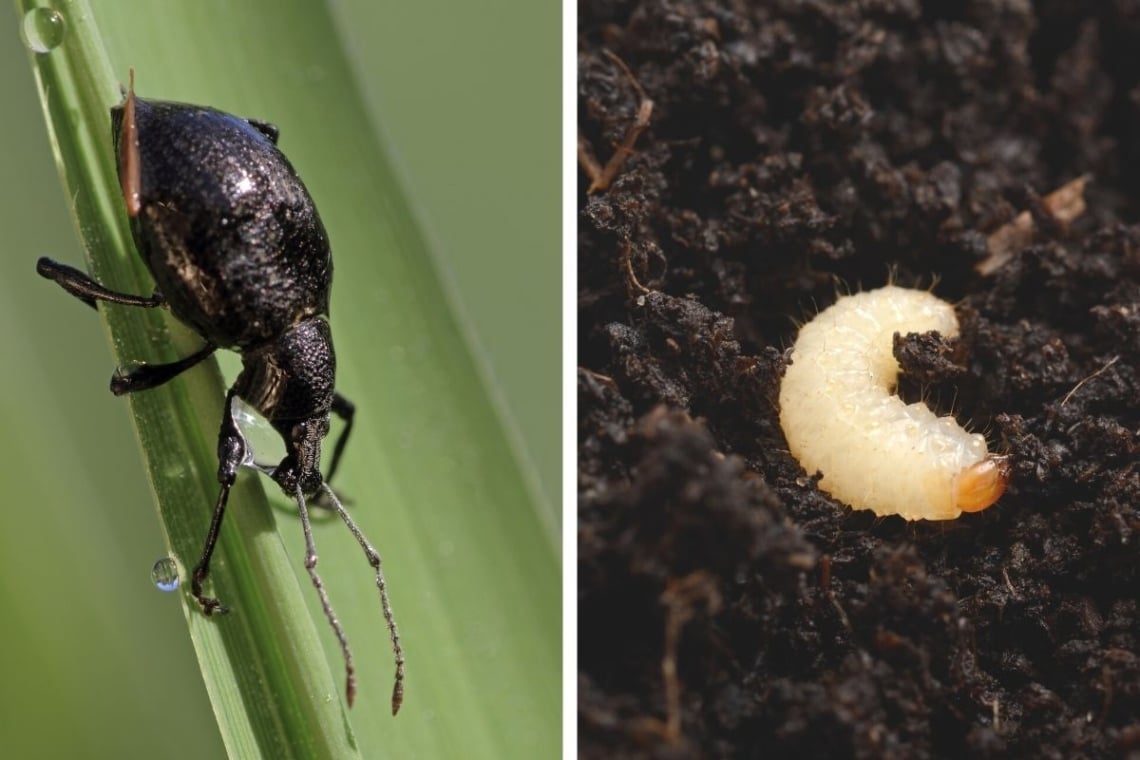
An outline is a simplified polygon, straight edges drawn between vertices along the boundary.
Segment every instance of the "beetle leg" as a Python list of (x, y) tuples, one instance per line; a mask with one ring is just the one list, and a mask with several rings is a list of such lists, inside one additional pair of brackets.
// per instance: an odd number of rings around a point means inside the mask
[(355, 405), (341, 394), (334, 392), (331, 411), (345, 422), (345, 427), (339, 436), (335, 445), (328, 473), (325, 482), (329, 484), (337, 469), (352, 428), (355, 411)]
[(199, 351), (175, 362), (155, 365), (140, 364), (127, 372), (117, 369), (110, 382), (110, 387), (113, 394), (117, 396), (156, 387), (170, 380), (209, 357), (218, 348), (212, 344), (208, 344)]
[(77, 269), (54, 261), (42, 256), (37, 263), (37, 272), (42, 276), (57, 283), (65, 290), (93, 308), (96, 308), (96, 301), (100, 300), (118, 304), (151, 308), (165, 305), (165, 299), (156, 291), (152, 296), (138, 296), (110, 290), (97, 283), (87, 274)]
[(232, 403), (236, 392), (231, 388), (226, 397), (219, 434), (218, 451), (219, 466), (218, 477), (221, 488), (200, 560), (193, 570), (191, 590), (194, 597), (201, 606), (204, 614), (210, 617), (214, 612), (223, 613), (228, 611), (218, 599), (205, 596), (202, 591), (202, 586), (209, 573), (209, 564), (219, 535), (230, 490), (236, 479), (237, 472), (245, 457), (245, 444), (232, 413)]

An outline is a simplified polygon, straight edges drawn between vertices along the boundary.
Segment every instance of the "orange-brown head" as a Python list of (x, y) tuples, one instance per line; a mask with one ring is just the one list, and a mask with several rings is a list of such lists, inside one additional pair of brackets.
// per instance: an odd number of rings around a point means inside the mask
[(978, 512), (992, 506), (1004, 492), (1010, 477), (1009, 457), (994, 455), (990, 455), (981, 461), (964, 470), (958, 478), (955, 500), (958, 508), (964, 512)]

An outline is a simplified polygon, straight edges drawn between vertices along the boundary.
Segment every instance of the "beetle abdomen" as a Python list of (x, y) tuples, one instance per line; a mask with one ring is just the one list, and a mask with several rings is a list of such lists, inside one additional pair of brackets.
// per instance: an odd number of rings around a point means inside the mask
[[(175, 103), (135, 99), (139, 173), (139, 212), (132, 220), (132, 230), (141, 253), (172, 313), (217, 346), (245, 348), (264, 344), (304, 319), (327, 312), (332, 269), (328, 238), (307, 190), (289, 163), (266, 134), (240, 118), (208, 108)], [(121, 140), (122, 108), (112, 111), (116, 144)]]

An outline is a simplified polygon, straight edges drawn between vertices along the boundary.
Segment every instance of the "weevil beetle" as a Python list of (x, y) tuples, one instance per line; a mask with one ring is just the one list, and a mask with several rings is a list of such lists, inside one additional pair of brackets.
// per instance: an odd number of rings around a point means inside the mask
[[(322, 494), (348, 526), (374, 569), (397, 666), (391, 706), (395, 715), (403, 699), (404, 659), (378, 556), (328, 485), (338, 466), (352, 427), (355, 406), (335, 390), (335, 354), (327, 320), (333, 266), (328, 238), (311, 197), (289, 161), (277, 148), (278, 129), (269, 123), (237, 117), (211, 108), (135, 97), (133, 73), (123, 102), (111, 108), (112, 134), (120, 183), (136, 247), (157, 285), (150, 297), (107, 290), (85, 273), (46, 258), (39, 259), (36, 270), (93, 308), (98, 301), (147, 308), (164, 307), (203, 338), (204, 348), (176, 362), (115, 371), (110, 384), (115, 396), (150, 389), (169, 381), (222, 348), (240, 352), (243, 369), (226, 395), (218, 442), (220, 490), (202, 554), (192, 574), (191, 592), (206, 616), (228, 610), (203, 590), (231, 488), (247, 455), (247, 445), (235, 421), (232, 406), (236, 396), (262, 414), (285, 441), (286, 455), (276, 467), (262, 468), (298, 506), (306, 543), (306, 568), (343, 652), (346, 670), (346, 700), (351, 707), (356, 690), (352, 654), (316, 570), (317, 557), (305, 498)], [(320, 471), (321, 447), (330, 427), (330, 413), (345, 420), (325, 478)]]

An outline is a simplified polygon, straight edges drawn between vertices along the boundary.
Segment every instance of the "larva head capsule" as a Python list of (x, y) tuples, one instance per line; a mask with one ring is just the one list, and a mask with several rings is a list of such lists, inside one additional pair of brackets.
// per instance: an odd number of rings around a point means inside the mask
[(991, 455), (981, 461), (963, 470), (957, 480), (955, 499), (957, 508), (964, 512), (976, 512), (984, 510), (994, 504), (1004, 492), (1010, 476), (1010, 470), (1007, 457)]

